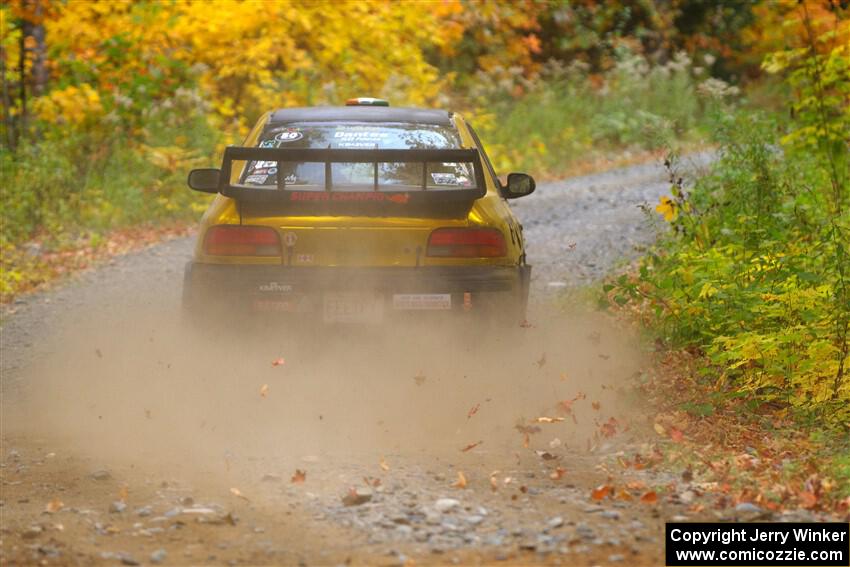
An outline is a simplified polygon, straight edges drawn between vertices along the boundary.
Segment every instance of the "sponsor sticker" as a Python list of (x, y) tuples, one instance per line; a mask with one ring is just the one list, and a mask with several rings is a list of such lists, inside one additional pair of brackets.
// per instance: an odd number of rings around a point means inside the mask
[(453, 173), (431, 173), (431, 177), (436, 185), (458, 185), (458, 181), (457, 176)]
[(398, 310), (451, 310), (451, 294), (393, 294), (393, 309)]
[(293, 129), (280, 132), (275, 135), (275, 140), (282, 142), (292, 142), (303, 138), (303, 133), (297, 130)]
[(381, 128), (370, 126), (338, 126), (333, 135), (337, 147), (342, 148), (373, 148), (379, 145), (391, 135), (388, 132), (379, 130)]
[(264, 174), (258, 175), (250, 175), (246, 177), (245, 182), (247, 184), (264, 184), (268, 177), (269, 176)]
[(287, 247), (293, 247), (297, 240), (297, 234), (291, 231), (284, 233), (283, 238), (284, 242)]
[(293, 191), (289, 196), (290, 201), (295, 202), (329, 202), (390, 202), (398, 204), (407, 204), (411, 196), (406, 193), (388, 194), (372, 192), (342, 193), (329, 193), (325, 191), (320, 192), (300, 191)]
[(259, 289), (262, 292), (270, 292), (287, 293), (293, 291), (292, 285), (288, 284), (284, 284), (274, 281), (263, 284), (260, 284)]
[(297, 263), (310, 264), (314, 263), (314, 254), (297, 254), (296, 259)]

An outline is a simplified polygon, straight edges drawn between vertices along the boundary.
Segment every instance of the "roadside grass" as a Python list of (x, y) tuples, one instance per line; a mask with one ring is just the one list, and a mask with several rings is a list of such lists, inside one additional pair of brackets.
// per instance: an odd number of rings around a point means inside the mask
[(5, 303), (58, 277), (90, 266), (95, 261), (155, 242), (157, 238), (185, 232), (187, 225), (205, 209), (211, 197), (189, 191), (185, 185), (187, 170), (208, 164), (221, 138), (203, 114), (178, 107), (159, 112), (151, 111), (144, 127), (134, 128), (108, 120), (88, 121), (62, 131), (44, 129), (44, 136), (23, 142), (14, 153), (6, 147), (0, 149), (0, 216), (0, 300)]

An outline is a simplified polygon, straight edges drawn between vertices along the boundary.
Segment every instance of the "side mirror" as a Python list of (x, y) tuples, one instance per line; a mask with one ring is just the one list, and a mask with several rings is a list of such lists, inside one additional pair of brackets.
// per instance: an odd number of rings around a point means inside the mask
[(187, 182), (189, 187), (194, 190), (207, 193), (216, 193), (219, 191), (220, 173), (220, 169), (208, 168), (196, 169), (190, 171)]
[(507, 184), (503, 186), (503, 196), (507, 199), (513, 199), (529, 195), (534, 192), (536, 185), (534, 180), (531, 176), (524, 173), (509, 173), (507, 180)]

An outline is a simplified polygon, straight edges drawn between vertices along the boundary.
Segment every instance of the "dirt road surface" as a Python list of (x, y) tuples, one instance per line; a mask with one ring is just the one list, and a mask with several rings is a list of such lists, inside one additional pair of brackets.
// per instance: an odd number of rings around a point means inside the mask
[(645, 351), (631, 327), (566, 299), (570, 290), (593, 282), (636, 255), (636, 248), (653, 241), (655, 230), (640, 204), (653, 205), (669, 189), (661, 167), (647, 165), (541, 185), (534, 196), (515, 203), (528, 241), (529, 262), (535, 265), (531, 328), (502, 329), (263, 329), (188, 333), (179, 318), (182, 269), (192, 250), (192, 239), (175, 240), (114, 261), (51, 292), (25, 298), (6, 309), (2, 330), (2, 414), (0, 563), (9, 564), (225, 564), (366, 565), (499, 564), (663, 565), (663, 522), (672, 519), (716, 519), (710, 511), (695, 513), (700, 496), (678, 472), (653, 467), (653, 430), (633, 386), (648, 371)]

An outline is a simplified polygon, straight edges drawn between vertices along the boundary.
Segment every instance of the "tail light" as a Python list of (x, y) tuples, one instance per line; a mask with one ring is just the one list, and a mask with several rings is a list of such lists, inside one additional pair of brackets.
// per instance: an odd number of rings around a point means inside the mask
[(205, 252), (210, 255), (257, 256), (281, 256), (280, 238), (276, 230), (270, 227), (233, 225), (216, 225), (208, 229), (205, 236), (204, 245)]
[(431, 257), (463, 257), (467, 258), (480, 257), (499, 257), (507, 255), (507, 247), (504, 237), (498, 229), (480, 228), (441, 228), (435, 230), (430, 234), (427, 251), (427, 255)]

